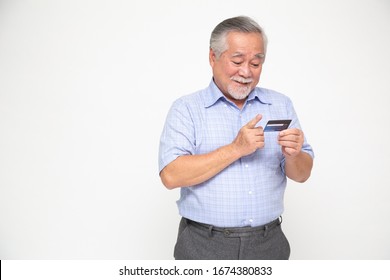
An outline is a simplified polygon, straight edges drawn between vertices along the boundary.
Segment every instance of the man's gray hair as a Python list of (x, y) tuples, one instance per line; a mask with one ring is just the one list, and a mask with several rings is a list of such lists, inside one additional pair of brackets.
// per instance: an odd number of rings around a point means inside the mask
[(228, 46), (226, 40), (227, 34), (230, 32), (256, 33), (259, 33), (262, 37), (264, 49), (264, 56), (266, 53), (267, 45), (268, 41), (263, 29), (262, 29), (258, 23), (249, 17), (243, 16), (238, 16), (240, 17), (235, 17), (227, 19), (218, 24), (214, 29), (211, 34), (210, 43), (210, 48), (215, 52), (217, 60), (223, 52), (227, 50)]

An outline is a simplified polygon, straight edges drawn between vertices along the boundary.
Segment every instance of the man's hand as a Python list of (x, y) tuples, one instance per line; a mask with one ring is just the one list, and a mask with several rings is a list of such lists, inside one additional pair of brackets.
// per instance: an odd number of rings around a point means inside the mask
[(283, 154), (287, 157), (294, 157), (298, 155), (301, 151), (304, 140), (304, 135), (302, 130), (295, 128), (291, 128), (293, 129), (288, 129), (284, 130), (279, 133), (278, 142), (278, 144), (282, 146), (282, 150)]
[(262, 115), (258, 114), (254, 118), (241, 128), (235, 139), (232, 143), (239, 152), (241, 156), (245, 156), (251, 154), (257, 150), (264, 147), (264, 132), (262, 127), (255, 127), (258, 122), (262, 119)]

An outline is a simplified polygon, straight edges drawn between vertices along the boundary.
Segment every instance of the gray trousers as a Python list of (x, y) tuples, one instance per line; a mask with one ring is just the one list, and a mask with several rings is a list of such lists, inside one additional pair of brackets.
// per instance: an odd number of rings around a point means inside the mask
[(183, 218), (182, 217), (179, 227), (177, 242), (174, 251), (174, 256), (176, 260), (238, 260), (242, 259), (253, 260), (279, 260), (288, 259), (290, 255), (290, 246), (288, 241), (281, 228), (281, 218), (273, 221), (266, 225), (257, 227), (231, 228), (221, 228), (199, 223)]

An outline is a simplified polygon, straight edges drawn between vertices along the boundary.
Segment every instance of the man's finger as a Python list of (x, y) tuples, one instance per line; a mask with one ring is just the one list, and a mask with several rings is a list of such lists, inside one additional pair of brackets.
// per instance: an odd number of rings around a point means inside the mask
[(293, 135), (301, 135), (301, 131), (299, 129), (295, 128), (289, 128), (291, 129), (286, 129), (281, 131), (279, 134), (279, 136), (283, 136), (295, 134)]
[(262, 119), (262, 115), (260, 114), (258, 114), (254, 117), (256, 118), (254, 118), (245, 125), (248, 128), (255, 128), (256, 124)]

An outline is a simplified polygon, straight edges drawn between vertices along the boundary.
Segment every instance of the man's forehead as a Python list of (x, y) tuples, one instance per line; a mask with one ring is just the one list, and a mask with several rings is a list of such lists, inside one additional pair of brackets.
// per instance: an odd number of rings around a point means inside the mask
[(254, 55), (260, 55), (264, 53), (263, 47), (264, 47), (261, 35), (257, 33), (255, 33), (229, 32), (227, 38), (227, 51), (236, 57), (240, 56), (244, 56), (248, 53), (255, 53)]
[(244, 42), (244, 44), (247, 44), (250, 40), (253, 44), (253, 40), (255, 40), (257, 44), (258, 43), (262, 44), (263, 42), (263, 38), (261, 34), (260, 33), (250, 32), (248, 33), (244, 32), (240, 32), (230, 31), (232, 32), (228, 32), (226, 36), (226, 40), (229, 42), (234, 42), (239, 44)]

